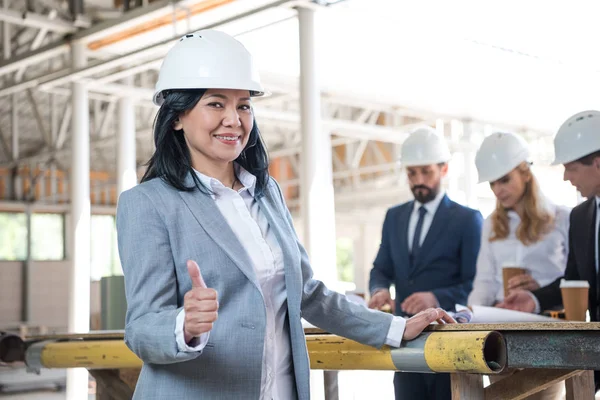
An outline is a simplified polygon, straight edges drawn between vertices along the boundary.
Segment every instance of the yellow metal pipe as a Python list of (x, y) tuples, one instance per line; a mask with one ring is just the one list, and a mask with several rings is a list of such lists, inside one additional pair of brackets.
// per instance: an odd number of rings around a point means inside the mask
[(142, 362), (125, 344), (122, 340), (102, 340), (100, 341), (80, 341), (49, 343), (45, 345), (41, 351), (40, 359), (43, 366), (47, 368), (66, 368), (83, 367), (89, 369), (135, 368), (141, 368)]
[[(333, 335), (309, 335), (306, 337), (311, 369), (332, 370), (397, 370), (411, 372), (453, 372), (496, 373), (502, 371), (506, 365), (506, 346), (503, 338), (498, 332), (475, 331), (477, 332), (425, 332), (416, 340), (402, 343), (402, 347), (396, 349), (385, 346), (379, 349), (360, 344), (352, 340)], [(142, 366), (142, 362), (125, 344), (122, 339), (106, 340), (79, 340), (59, 342), (49, 341), (32, 344), (27, 350), (26, 359), (28, 366), (46, 368), (68, 368), (83, 367), (89, 369), (105, 369), (138, 368)]]
[(310, 335), (306, 337), (311, 369), (339, 370), (352, 369), (377, 370), (396, 370), (391, 354), (391, 347), (385, 346), (379, 350), (369, 346), (363, 345), (349, 339), (333, 335)]
[(505, 343), (501, 335), (496, 332), (477, 331), (473, 332), (436, 332), (429, 335), (425, 343), (424, 350), (425, 361), (431, 370), (438, 372), (462, 372), (485, 373), (489, 374), (499, 372), (506, 363)]

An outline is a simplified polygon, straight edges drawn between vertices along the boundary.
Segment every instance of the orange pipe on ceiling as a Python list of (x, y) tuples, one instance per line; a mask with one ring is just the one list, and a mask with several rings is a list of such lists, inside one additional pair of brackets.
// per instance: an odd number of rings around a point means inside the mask
[(175, 16), (171, 13), (151, 21), (145, 22), (117, 33), (112, 34), (100, 39), (93, 41), (88, 44), (88, 49), (93, 50), (97, 50), (103, 47), (111, 45), (116, 43), (157, 29), (169, 25), (173, 24), (174, 17), (178, 21), (184, 20), (189, 16), (197, 15), (232, 2), (236, 0), (206, 0), (189, 7), (189, 14), (187, 10), (179, 9), (175, 12)]

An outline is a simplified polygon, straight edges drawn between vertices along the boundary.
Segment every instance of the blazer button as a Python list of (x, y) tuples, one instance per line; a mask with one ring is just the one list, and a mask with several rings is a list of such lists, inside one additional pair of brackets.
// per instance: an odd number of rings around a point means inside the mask
[(414, 283), (414, 280), (409, 280), (408, 284), (411, 285), (415, 284)]

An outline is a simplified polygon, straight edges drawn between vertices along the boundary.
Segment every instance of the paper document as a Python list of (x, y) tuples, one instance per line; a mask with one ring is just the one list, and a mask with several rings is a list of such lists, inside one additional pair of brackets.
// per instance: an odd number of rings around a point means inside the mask
[[(565, 322), (562, 320), (536, 314), (516, 311), (493, 307), (481, 306), (471, 306), (472, 310), (472, 316), (469, 323), (495, 323), (518, 322)], [(462, 305), (457, 304), (456, 307), (457, 312), (468, 308)]]

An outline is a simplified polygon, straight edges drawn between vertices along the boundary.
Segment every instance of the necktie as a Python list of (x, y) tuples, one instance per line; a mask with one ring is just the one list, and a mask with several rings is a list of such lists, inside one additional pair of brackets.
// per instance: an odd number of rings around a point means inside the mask
[(412, 242), (411, 253), (413, 260), (417, 258), (421, 247), (420, 240), (422, 233), (423, 224), (425, 215), (426, 215), (427, 211), (423, 205), (419, 209), (419, 216)]

